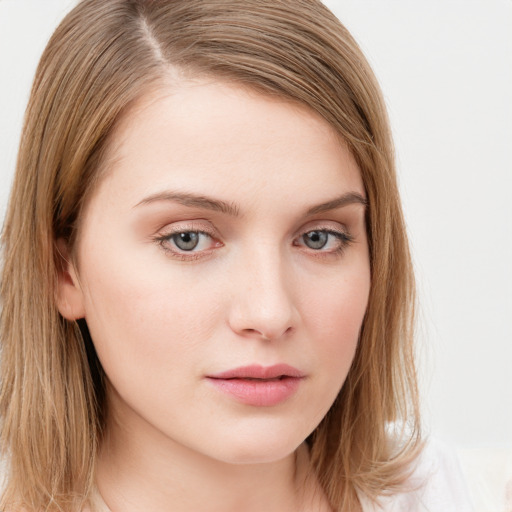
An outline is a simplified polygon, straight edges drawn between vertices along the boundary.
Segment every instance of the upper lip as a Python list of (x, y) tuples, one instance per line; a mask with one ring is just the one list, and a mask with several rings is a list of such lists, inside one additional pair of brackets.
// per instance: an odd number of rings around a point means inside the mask
[(291, 377), (300, 378), (305, 376), (305, 374), (296, 368), (286, 364), (277, 364), (272, 366), (252, 365), (244, 366), (217, 373), (208, 376), (209, 378), (218, 379), (241, 379), (245, 378), (258, 379), (272, 379), (282, 377)]

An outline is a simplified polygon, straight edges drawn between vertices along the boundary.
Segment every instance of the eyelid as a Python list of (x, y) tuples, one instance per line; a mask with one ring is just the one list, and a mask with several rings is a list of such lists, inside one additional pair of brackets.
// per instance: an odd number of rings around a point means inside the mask
[(312, 231), (323, 231), (333, 233), (338, 233), (341, 235), (351, 236), (349, 231), (347, 227), (339, 222), (333, 221), (317, 221), (309, 222), (300, 228), (294, 237), (296, 238), (301, 236)]
[[(335, 228), (332, 223), (328, 223), (322, 222), (317, 224), (309, 223), (301, 229), (298, 235), (294, 239), (294, 245), (304, 247), (306, 252), (316, 257), (323, 258), (333, 256), (341, 256), (348, 246), (354, 242), (355, 238), (348, 230), (345, 226), (341, 227), (339, 223), (333, 223), (337, 226)], [(307, 234), (315, 231), (324, 232), (336, 237), (338, 242), (337, 247), (326, 250), (322, 248), (318, 249), (309, 248), (305, 243), (297, 243)]]
[(213, 228), (203, 221), (192, 220), (194, 221), (180, 221), (167, 224), (162, 228), (158, 230), (157, 236), (166, 237), (170, 236), (174, 234), (185, 232), (196, 232), (205, 234), (210, 236), (214, 238), (218, 236), (217, 232)]
[[(195, 221), (180, 221), (166, 225), (164, 228), (160, 229), (152, 239), (159, 244), (162, 249), (172, 257), (184, 261), (192, 261), (207, 256), (216, 247), (224, 245), (218, 240), (218, 236), (214, 229), (203, 222)], [(187, 251), (181, 250), (177, 247), (173, 247), (171, 238), (178, 233), (192, 232), (208, 236), (212, 242), (212, 247), (196, 251), (195, 250)]]
[(317, 227), (302, 231), (295, 239), (299, 239), (305, 235), (312, 232), (322, 232), (326, 233), (342, 238), (349, 240), (353, 240), (353, 237), (348, 231), (344, 230), (322, 227)]

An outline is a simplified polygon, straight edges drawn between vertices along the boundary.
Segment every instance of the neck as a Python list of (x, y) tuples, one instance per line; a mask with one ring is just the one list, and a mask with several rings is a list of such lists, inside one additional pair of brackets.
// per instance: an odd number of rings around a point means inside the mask
[(122, 421), (122, 415), (117, 415), (117, 419), (109, 419), (98, 461), (96, 476), (98, 491), (111, 512), (131, 512), (145, 510), (156, 512), (183, 512), (193, 510), (197, 512), (263, 512), (329, 511), (328, 507), (317, 483), (311, 474), (307, 447), (303, 444), (293, 453), (283, 459), (267, 463), (249, 464), (231, 464), (208, 457), (170, 439), (162, 433), (148, 427), (142, 420), (138, 423), (131, 421), (128, 429)]

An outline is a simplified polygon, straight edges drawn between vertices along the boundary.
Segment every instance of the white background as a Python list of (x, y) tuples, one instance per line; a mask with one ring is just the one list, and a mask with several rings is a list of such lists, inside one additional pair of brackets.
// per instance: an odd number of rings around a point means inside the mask
[[(389, 109), (396, 145), (401, 188), (420, 290), (420, 325), (418, 334), (425, 427), (436, 436), (460, 448), (487, 447), (501, 450), (512, 445), (512, 33), (512, 0), (432, 0), (425, 2), (406, 0), (327, 0), (328, 4), (359, 41), (379, 77)], [(47, 40), (61, 18), (75, 2), (71, 0), (0, 0), (0, 215), (3, 219), (12, 176), (23, 114), (36, 64)]]

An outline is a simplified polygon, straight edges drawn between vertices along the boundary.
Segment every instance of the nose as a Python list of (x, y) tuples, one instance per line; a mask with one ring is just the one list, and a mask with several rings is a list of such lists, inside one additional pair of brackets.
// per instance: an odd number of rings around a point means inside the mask
[(291, 334), (297, 327), (299, 314), (293, 299), (293, 278), (290, 267), (285, 264), (277, 251), (261, 250), (257, 253), (252, 253), (250, 258), (243, 259), (232, 277), (232, 293), (228, 319), (231, 329), (240, 336), (248, 338), (257, 338), (269, 341), (279, 339)]

